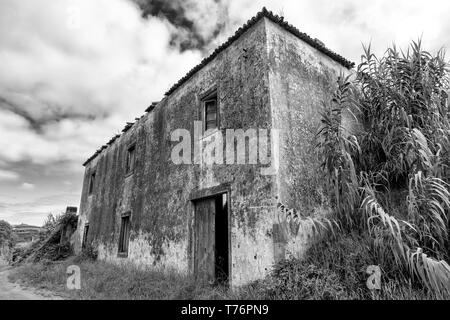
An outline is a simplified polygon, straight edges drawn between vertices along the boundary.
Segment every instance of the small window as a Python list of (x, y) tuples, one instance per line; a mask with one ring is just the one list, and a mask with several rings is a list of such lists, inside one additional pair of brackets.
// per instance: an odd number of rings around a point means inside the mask
[(130, 146), (127, 151), (126, 164), (126, 174), (130, 174), (134, 171), (135, 157), (135, 145)]
[(206, 131), (212, 129), (219, 128), (219, 115), (217, 103), (217, 96), (218, 95), (214, 94), (207, 97), (204, 101), (203, 99), (204, 127), (204, 131)]
[(130, 228), (130, 215), (128, 214), (121, 217), (121, 225), (119, 239), (119, 254), (126, 255), (128, 252), (128, 247)]
[(90, 177), (89, 190), (89, 195), (91, 195), (92, 194), (94, 190), (95, 182), (96, 173), (94, 172), (93, 172)]
[(89, 224), (85, 224), (83, 235), (82, 245), (82, 249), (84, 249), (86, 247), (87, 239), (89, 228)]

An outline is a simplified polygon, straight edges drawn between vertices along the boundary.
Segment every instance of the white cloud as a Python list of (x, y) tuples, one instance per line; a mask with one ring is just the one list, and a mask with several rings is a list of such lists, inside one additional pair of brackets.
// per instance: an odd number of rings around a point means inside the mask
[(22, 189), (27, 190), (32, 190), (36, 187), (34, 186), (36, 185), (29, 183), (26, 182), (22, 184), (21, 187)]
[(301, 1), (295, 0), (276, 1), (272, 0), (230, 0), (228, 11), (231, 30), (250, 17), (264, 6), (278, 15), (282, 10), (286, 20), (302, 31), (321, 40), (331, 49), (358, 63), (362, 52), (362, 43), (366, 44), (372, 41), (372, 47), (377, 54), (382, 54), (393, 42), (404, 49), (411, 41), (423, 36), (423, 46), (429, 50), (438, 50), (442, 46), (450, 47), (450, 3), (446, 0), (430, 0), (425, 3), (420, 0), (375, 0), (371, 1), (349, 0), (305, 0)]
[(0, 169), (0, 181), (15, 181), (19, 179), (19, 175), (15, 172), (4, 170)]
[[(161, 18), (142, 19), (136, 5), (127, 0), (69, 1), (35, 0), (31, 2), (4, 0), (0, 5), (0, 80), (0, 97), (4, 98), (3, 108), (27, 114), (38, 121), (37, 125), (44, 123), (39, 133), (28, 129), (29, 124), (23, 118), (3, 110), (0, 131), (2, 137), (0, 159), (6, 159), (10, 161), (31, 160), (37, 163), (43, 163), (70, 157), (79, 162), (92, 153), (115, 132), (122, 128), (126, 121), (142, 114), (151, 101), (162, 99), (165, 90), (200, 60), (200, 52), (190, 51), (180, 52), (169, 46), (171, 27)], [(73, 29), (66, 27), (70, 20), (71, 8), (78, 8), (80, 13), (80, 28)], [(47, 120), (65, 118), (65, 121), (47, 124)], [(97, 119), (87, 122), (87, 117)], [(7, 143), (10, 147), (4, 148)]]

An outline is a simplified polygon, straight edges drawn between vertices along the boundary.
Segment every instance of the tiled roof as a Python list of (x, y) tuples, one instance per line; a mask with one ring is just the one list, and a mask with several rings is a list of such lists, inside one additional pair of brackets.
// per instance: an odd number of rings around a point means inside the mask
[(322, 52), (348, 69), (354, 68), (354, 63), (348, 60), (324, 46), (324, 44), (319, 40), (311, 37), (305, 33), (301, 32), (295, 27), (283, 20), (284, 18), (274, 14), (263, 7), (261, 11), (255, 16), (249, 20), (241, 27), (237, 30), (233, 36), (229, 37), (227, 41), (215, 49), (214, 52), (204, 59), (168, 90), (165, 94), (166, 96), (172, 93), (208, 63), (214, 59), (217, 55), (228, 47), (246, 31), (257, 23), (261, 18), (265, 17), (272, 21), (318, 50)]
[[(274, 14), (263, 7), (261, 11), (257, 13), (254, 17), (249, 20), (241, 27), (237, 30), (233, 36), (229, 37), (227, 41), (215, 49), (214, 52), (204, 59), (168, 90), (165, 94), (167, 96), (174, 92), (179, 87), (192, 77), (193, 75), (216, 57), (217, 55), (228, 47), (245, 32), (254, 25), (261, 19), (265, 17), (277, 24), (297, 37), (310, 45), (328, 56), (348, 69), (354, 68), (354, 63), (348, 60), (324, 46), (324, 44), (319, 40), (311, 37), (305, 33), (301, 32), (295, 27), (285, 21), (284, 18)], [(116, 140), (121, 135), (116, 135), (105, 145), (99, 149), (82, 164), (85, 166), (99, 154)], [(127, 122), (122, 132), (126, 132), (132, 127), (134, 123)], [(150, 112), (156, 107), (157, 102), (153, 102), (145, 111)]]

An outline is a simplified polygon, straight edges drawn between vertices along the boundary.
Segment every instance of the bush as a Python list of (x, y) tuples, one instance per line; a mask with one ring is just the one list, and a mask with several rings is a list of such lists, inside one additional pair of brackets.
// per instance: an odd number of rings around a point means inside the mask
[(370, 292), (366, 286), (368, 275), (366, 272), (368, 265), (378, 265), (377, 261), (373, 255), (372, 243), (370, 238), (353, 233), (346, 236), (340, 236), (332, 241), (329, 239), (324, 239), (312, 245), (307, 252), (305, 257), (306, 263), (311, 263), (326, 269), (333, 270), (338, 276), (347, 292), (351, 292), (353, 296), (363, 299), (370, 298)]
[(41, 234), (40, 238), (29, 246), (22, 248), (17, 248), (14, 250), (12, 259), (14, 264), (18, 264), (24, 262), (37, 262), (41, 260), (56, 261), (64, 259), (73, 254), (73, 251), (68, 239), (64, 239), (61, 244), (62, 235), (68, 227), (69, 228), (74, 231), (78, 219), (77, 215), (73, 213), (66, 213), (55, 217), (50, 214), (45, 224), (46, 232)]
[(24, 246), (18, 247), (16, 246), (12, 254), (12, 262), (13, 264), (17, 264), (21, 263), (31, 256), (34, 251), (38, 249), (41, 242), (40, 241), (36, 241)]
[(399, 52), (394, 45), (379, 59), (370, 51), (370, 46), (366, 48), (355, 75), (339, 78), (338, 87), (332, 99), (324, 103), (321, 119), (322, 125), (317, 136), (317, 150), (326, 179), (324, 187), (330, 191), (335, 208), (334, 218), (342, 227), (343, 233), (357, 230), (370, 236), (381, 259), (379, 263), (391, 268), (401, 277), (397, 279), (401, 282), (407, 278), (412, 282), (419, 281), (440, 297), (450, 297), (450, 264), (449, 238), (450, 202), (450, 141), (450, 105), (447, 100), (450, 87), (450, 69), (442, 50), (433, 55), (422, 49), (420, 42), (413, 42), (407, 51)]
[(45, 247), (41, 254), (42, 255), (36, 256), (35, 261), (39, 261), (43, 259), (52, 261), (56, 261), (64, 259), (70, 256), (73, 252), (71, 247), (69, 243), (65, 243), (61, 244), (51, 244)]
[(7, 222), (3, 220), (0, 220), (0, 259), (2, 259), (8, 262), (12, 259), (12, 250), (14, 246), (15, 242), (15, 238), (11, 225)]
[(372, 257), (368, 239), (355, 235), (350, 235), (346, 237), (340, 237), (331, 241), (326, 238), (312, 245), (307, 251), (303, 260), (293, 259), (278, 263), (274, 268), (269, 281), (269, 298), (278, 299), (364, 299), (370, 298), (370, 292), (366, 286), (367, 275), (366, 270), (369, 265), (373, 265), (375, 261)]
[(81, 253), (77, 256), (76, 256), (74, 261), (77, 263), (84, 261), (96, 261), (98, 257), (98, 252), (96, 247), (95, 247), (91, 244), (86, 244), (86, 246), (82, 249)]
[(280, 262), (274, 269), (272, 277), (268, 283), (267, 294), (267, 299), (293, 299), (297, 300), (312, 299), (326, 300), (345, 299), (350, 298), (344, 287), (338, 274), (331, 270), (302, 262), (296, 259)]
[(381, 290), (372, 291), (368, 289), (366, 283), (369, 276), (366, 272), (368, 265), (378, 265), (378, 251), (373, 248), (371, 238), (354, 233), (331, 240), (326, 238), (314, 244), (307, 251), (303, 260), (291, 259), (282, 261), (275, 265), (271, 274), (264, 279), (253, 282), (240, 290), (239, 299), (259, 299), (292, 300), (302, 299), (327, 300), (358, 299), (430, 299), (434, 298), (426, 290), (419, 285), (398, 277), (399, 272), (392, 264), (380, 265), (381, 271)]

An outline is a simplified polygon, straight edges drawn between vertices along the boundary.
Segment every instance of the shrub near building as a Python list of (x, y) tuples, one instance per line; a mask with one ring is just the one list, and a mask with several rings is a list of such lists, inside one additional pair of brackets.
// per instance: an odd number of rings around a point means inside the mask
[(15, 238), (12, 229), (11, 225), (7, 222), (2, 220), (0, 220), (0, 259), (5, 259), (3, 260), (9, 261), (11, 257), (11, 252), (15, 242)]

